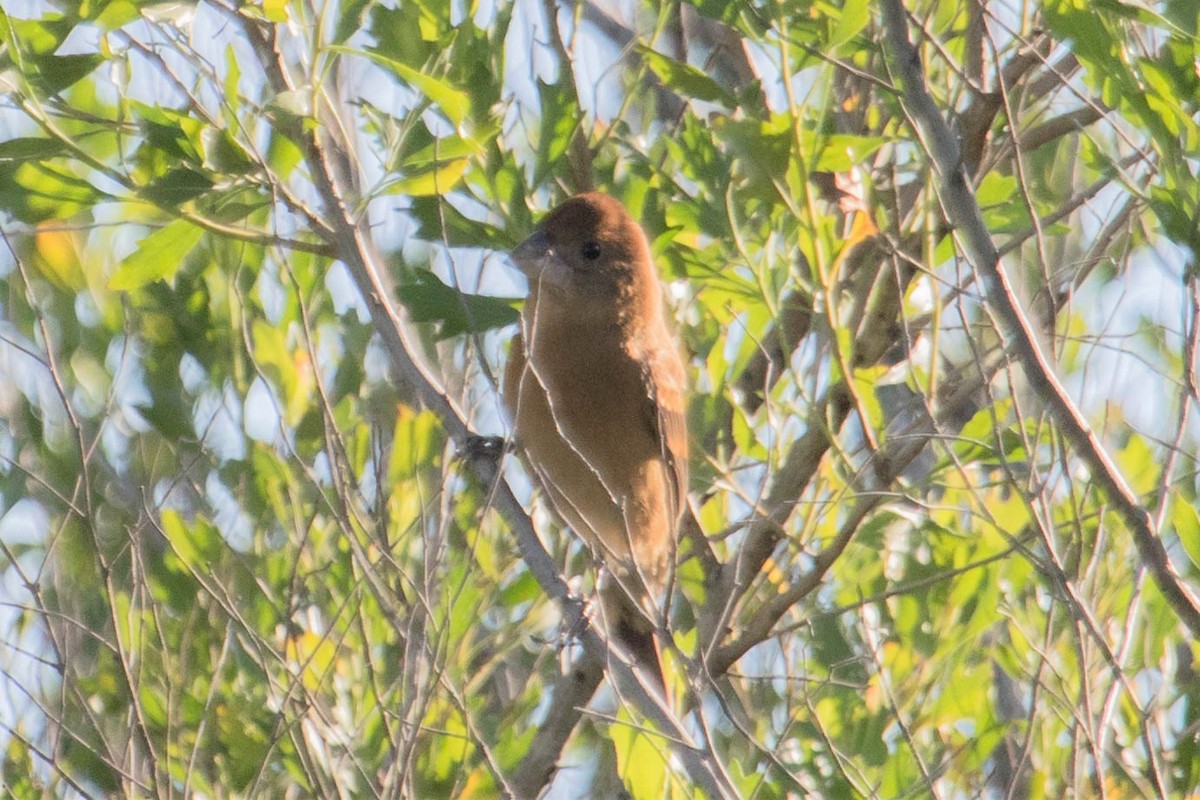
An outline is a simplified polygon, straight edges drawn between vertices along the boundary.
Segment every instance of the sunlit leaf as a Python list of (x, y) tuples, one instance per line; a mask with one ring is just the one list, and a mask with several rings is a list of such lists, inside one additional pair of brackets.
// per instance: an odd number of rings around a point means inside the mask
[(870, 20), (870, 3), (866, 0), (846, 0), (840, 11), (836, 16), (836, 21), (828, 43), (829, 47), (836, 48), (849, 42), (862, 31)]
[(618, 770), (631, 796), (640, 800), (658, 800), (667, 795), (668, 750), (663, 740), (626, 722), (614, 722), (609, 731), (617, 754)]
[(394, 483), (414, 477), (420, 468), (430, 463), (438, 448), (439, 444), (435, 437), (438, 427), (437, 419), (429, 411), (418, 413), (404, 404), (398, 408), (395, 435), (393, 441), (391, 460), (388, 471), (388, 479)]
[(1200, 515), (1195, 506), (1185, 501), (1179, 501), (1173, 505), (1173, 519), (1176, 533), (1183, 548), (1195, 568), (1200, 571)]
[(287, 0), (262, 0), (263, 13), (268, 20), (274, 23), (286, 23), (289, 17)]
[(140, 17), (139, 3), (134, 0), (113, 0), (110, 2), (104, 3), (100, 12), (94, 19), (94, 23), (99, 27), (105, 30), (116, 30)]
[(401, 177), (391, 182), (387, 187), (387, 193), (421, 197), (443, 195), (454, 189), (470, 166), (470, 161), (465, 158), (429, 167), (421, 168), (407, 172)]
[(885, 374), (888, 368), (881, 365), (868, 369), (856, 369), (853, 373), (853, 381), (857, 395), (868, 417), (866, 421), (877, 437), (882, 435), (886, 427), (883, 408), (876, 393), (876, 381)]
[[(39, 19), (20, 19), (0, 10), (0, 37), (16, 51), (28, 53), (34, 56), (47, 55), (55, 51), (73, 28), (73, 20), (61, 14), (48, 14)], [(9, 53), (16, 61), (21, 57), (15, 53)]]
[(286, 644), (286, 653), (293, 671), (298, 673), (305, 687), (311, 691), (317, 690), (323, 681), (327, 679), (327, 673), (332, 665), (336, 656), (336, 646), (327, 638), (307, 631), (296, 637), (290, 638)]
[(106, 198), (106, 194), (98, 190), (88, 181), (75, 175), (61, 160), (50, 161), (18, 159), (8, 164), (0, 163), (0, 206), (22, 221), (34, 223), (46, 220), (66, 220)]
[(109, 281), (108, 288), (119, 291), (134, 291), (153, 281), (168, 279), (179, 269), (188, 253), (198, 244), (204, 233), (202, 229), (185, 220), (180, 219), (172, 222), (143, 238), (136, 250), (119, 264)]
[(61, 289), (77, 291), (86, 285), (86, 281), (80, 260), (79, 242), (72, 231), (60, 225), (43, 223), (39, 225), (34, 238), (36, 255), (34, 261), (44, 276)]

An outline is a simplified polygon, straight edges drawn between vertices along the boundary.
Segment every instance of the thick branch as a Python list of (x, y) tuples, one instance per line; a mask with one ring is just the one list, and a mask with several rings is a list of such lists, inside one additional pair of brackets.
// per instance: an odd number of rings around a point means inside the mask
[(927, 89), (919, 54), (909, 39), (907, 14), (901, 0), (882, 0), (885, 34), (902, 87), (902, 105), (919, 130), (922, 145), (940, 178), (939, 193), (941, 204), (957, 235), (968, 261), (983, 279), (987, 300), (999, 319), (1009, 348), (1014, 352), (1030, 384), (1056, 420), (1070, 444), (1089, 469), (1093, 479), (1104, 489), (1132, 532), (1140, 558), (1154, 576), (1160, 590), (1195, 637), (1200, 635), (1200, 605), (1176, 576), (1149, 512), (1143, 507), (1075, 403), (1067, 393), (1040, 348), (1030, 324), (1016, 298), (964, 172), (958, 142)]
[(550, 782), (555, 772), (560, 754), (571, 736), (587, 704), (602, 680), (604, 672), (602, 659), (593, 657), (594, 653), (587, 651), (555, 684), (551, 704), (545, 721), (539, 729), (511, 782), (518, 798), (535, 798)]
[(1084, 106), (1058, 116), (1034, 126), (1020, 136), (1020, 149), (1024, 152), (1032, 152), (1045, 145), (1071, 133), (1077, 133), (1103, 118), (1103, 109), (1096, 106)]

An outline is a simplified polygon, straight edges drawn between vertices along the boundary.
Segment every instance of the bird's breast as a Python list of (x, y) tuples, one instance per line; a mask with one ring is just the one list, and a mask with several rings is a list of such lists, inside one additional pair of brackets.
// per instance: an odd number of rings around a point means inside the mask
[(614, 436), (624, 439), (637, 434), (624, 426), (640, 418), (646, 390), (640, 365), (629, 354), (621, 339), (607, 331), (594, 331), (588, 334), (556, 339), (536, 340), (530, 343), (530, 359), (540, 378), (562, 434), (578, 446), (586, 446), (590, 440), (606, 441)]
[(522, 335), (515, 339), (506, 371), (504, 394), (523, 452), (560, 515), (579, 535), (599, 548), (611, 566), (624, 563), (631, 554), (651, 586), (658, 588), (665, 573), (675, 526), (668, 467), (662, 445), (647, 417), (652, 407), (646, 367), (638, 357), (639, 350), (618, 326), (588, 325), (561, 319), (561, 324), (548, 324), (548, 315), (529, 315), (523, 320)]

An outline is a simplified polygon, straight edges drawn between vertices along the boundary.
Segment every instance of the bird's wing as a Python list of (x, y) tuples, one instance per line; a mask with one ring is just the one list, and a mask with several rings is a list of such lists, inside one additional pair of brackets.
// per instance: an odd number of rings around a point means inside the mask
[(686, 379), (683, 365), (677, 353), (668, 346), (651, 351), (643, 361), (643, 372), (647, 388), (646, 421), (660, 448), (663, 460), (673, 480), (671, 502), (671, 520), (677, 519), (685, 504), (688, 485), (688, 452), (685, 393)]

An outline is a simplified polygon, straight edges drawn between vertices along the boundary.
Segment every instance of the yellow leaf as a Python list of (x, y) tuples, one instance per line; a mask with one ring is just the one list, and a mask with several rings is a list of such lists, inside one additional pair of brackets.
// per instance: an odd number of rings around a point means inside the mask
[(622, 721), (611, 725), (610, 734), (616, 753), (619, 773), (634, 800), (650, 799), (657, 800), (667, 796), (667, 787), (669, 748), (663, 738), (633, 727), (626, 713), (621, 713)]
[(86, 281), (81, 265), (80, 252), (74, 232), (64, 228), (59, 222), (41, 223), (35, 232), (34, 241), (36, 252), (34, 262), (40, 272), (58, 288), (74, 291), (84, 288)]
[(313, 692), (317, 689), (333, 662), (336, 655), (336, 648), (328, 639), (307, 630), (298, 637), (290, 637), (286, 643), (285, 650), (287, 659), (292, 667), (299, 670), (304, 687)]
[(287, 22), (289, 18), (289, 14), (286, 0), (264, 0), (263, 5), (263, 12), (267, 19), (275, 23), (283, 23)]
[(286, 421), (291, 425), (298, 424), (312, 404), (312, 395), (316, 387), (316, 376), (308, 352), (303, 349), (298, 349), (293, 353), (292, 362), (293, 369), (286, 404)]
[(465, 173), (469, 165), (469, 159), (458, 159), (435, 166), (418, 170), (398, 179), (387, 188), (388, 193), (412, 196), (425, 196), (444, 195), (456, 186)]
[(847, 238), (848, 243), (856, 243), (876, 234), (879, 231), (870, 214), (866, 211), (861, 210), (855, 215), (850, 234)]

